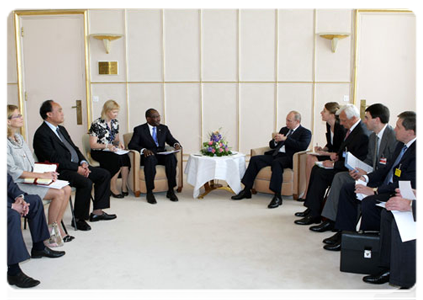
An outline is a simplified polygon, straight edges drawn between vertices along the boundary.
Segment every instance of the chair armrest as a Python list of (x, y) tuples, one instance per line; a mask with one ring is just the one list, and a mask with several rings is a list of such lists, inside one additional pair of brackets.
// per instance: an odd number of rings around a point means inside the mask
[(140, 162), (141, 158), (139, 152), (135, 150), (129, 150), (130, 152), (128, 153), (130, 160), (131, 165), (130, 172), (128, 180), (129, 186), (130, 188), (134, 193), (140, 190), (139, 174), (140, 168)]
[(257, 148), (251, 149), (251, 157), (253, 156), (260, 155), (264, 155), (265, 152), (271, 150), (271, 148), (269, 147), (259, 147), (261, 148)]
[(293, 157), (293, 164), (294, 188), (293, 186), (294, 192), (294, 199), (296, 199), (301, 196), (302, 193), (304, 193), (306, 184), (306, 168), (307, 152), (311, 151), (310, 150), (306, 150), (304, 151), (300, 151), (295, 153)]

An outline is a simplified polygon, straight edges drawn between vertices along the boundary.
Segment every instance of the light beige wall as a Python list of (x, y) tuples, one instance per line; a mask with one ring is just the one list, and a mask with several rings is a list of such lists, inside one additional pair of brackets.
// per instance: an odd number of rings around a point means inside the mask
[[(132, 131), (133, 127), (145, 122), (144, 112), (152, 106), (160, 111), (163, 123), (169, 125), (175, 137), (181, 141), (187, 154), (198, 151), (210, 132), (220, 128), (235, 151), (241, 151), (248, 154), (251, 148), (267, 145), (271, 133), (284, 126), (286, 114), (291, 110), (297, 110), (302, 113), (304, 126), (313, 130), (313, 143), (325, 144), (324, 125), (319, 114), (325, 102), (334, 101), (345, 104), (344, 98), (353, 103), (354, 80), (354, 10), (316, 9), (297, 10), (293, 9), (180, 9), (96, 9), (88, 11), (88, 34), (108, 33), (124, 35), (111, 43), (111, 52), (106, 54), (102, 41), (89, 37), (89, 51), (92, 111), (92, 119), (98, 118), (104, 101), (114, 99), (121, 105), (120, 120), (122, 133)], [(9, 17), (8, 39), (8, 101), (17, 103), (17, 93), (13, 29), (13, 18)], [(387, 64), (381, 68), (380, 74), (396, 73), (387, 81), (388, 85), (398, 79), (397, 70), (401, 68), (401, 55), (413, 50), (389, 53), (393, 66), (391, 70)], [(349, 32), (351, 36), (339, 41), (336, 53), (332, 53), (330, 41), (319, 37), (317, 33), (330, 31)], [(117, 61), (119, 65), (119, 75), (98, 75), (98, 61)], [(407, 89), (415, 93), (415, 66), (408, 66), (401, 76)], [(362, 91), (376, 93), (382, 87), (362, 89), (368, 70), (361, 66), (357, 77), (362, 78), (358, 97), (362, 97)], [(362, 49), (370, 47), (372, 41), (368, 33), (360, 39)], [(406, 25), (391, 27), (391, 32), (401, 35)], [(379, 53), (371, 52), (369, 58), (372, 63), (378, 62)], [(403, 93), (402, 87), (396, 87), (396, 96)], [(408, 40), (415, 40), (415, 31), (409, 34)], [(379, 20), (374, 18), (373, 24), (377, 29)], [(384, 95), (393, 93), (384, 87)], [(392, 21), (402, 23), (402, 19)]]

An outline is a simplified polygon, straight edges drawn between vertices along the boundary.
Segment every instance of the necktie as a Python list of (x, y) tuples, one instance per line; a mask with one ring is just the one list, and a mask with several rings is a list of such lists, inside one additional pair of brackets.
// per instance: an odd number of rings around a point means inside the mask
[(407, 150), (407, 146), (405, 144), (401, 151), (391, 168), (389, 172), (384, 181), (384, 185), (386, 185), (393, 181), (393, 173), (395, 166), (397, 166), (401, 160), (406, 150)]
[(155, 143), (157, 147), (159, 146), (157, 138), (156, 127), (153, 127), (152, 130), (152, 136)]
[(373, 164), (373, 170), (376, 170), (377, 162), (379, 156), (378, 155), (379, 149), (378, 144), (379, 144), (378, 142), (379, 138), (376, 134), (374, 149)]
[(344, 141), (347, 139), (351, 132), (352, 131), (348, 130), (345, 136)]
[[(283, 146), (285, 141), (281, 141), (283, 142), (280, 142), (275, 150), (272, 155), (275, 156), (279, 153), (279, 151)], [(286, 138), (288, 138), (293, 132), (293, 130), (289, 130), (288, 135), (287, 133)]]
[(76, 151), (75, 150), (64, 137), (60, 131), (58, 126), (57, 130), (56, 130), (59, 137), (63, 143), (69, 151), (71, 154), (71, 162), (78, 163), (79, 161), (78, 155)]

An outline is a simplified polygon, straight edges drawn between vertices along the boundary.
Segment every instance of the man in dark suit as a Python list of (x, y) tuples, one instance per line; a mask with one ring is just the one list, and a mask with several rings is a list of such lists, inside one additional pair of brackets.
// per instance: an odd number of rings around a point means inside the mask
[[(365, 114), (364, 123), (372, 133), (369, 138), (368, 149), (368, 153), (364, 163), (371, 165), (375, 171), (381, 166), (386, 165), (388, 157), (389, 159), (395, 150), (397, 143), (394, 130), (389, 124), (389, 110), (384, 104), (374, 104), (365, 109)], [(339, 195), (343, 184), (348, 182), (352, 183), (359, 178), (367, 173), (361, 169), (354, 170), (337, 173), (332, 181), (329, 193), (321, 215), (327, 219), (317, 226), (311, 226), (310, 229), (315, 232), (324, 232), (333, 229), (335, 224)]]
[(246, 198), (251, 198), (251, 190), (254, 184), (254, 180), (261, 169), (267, 166), (271, 166), (272, 172), (271, 179), (269, 187), (275, 194), (267, 208), (275, 208), (282, 205), (281, 187), (282, 185), (284, 168), (292, 168), (292, 160), (294, 153), (307, 149), (311, 139), (311, 131), (301, 126), (301, 114), (295, 111), (291, 111), (286, 118), (286, 126), (281, 129), (269, 143), (269, 145), (272, 150), (265, 153), (265, 155), (260, 155), (251, 157), (248, 167), (241, 181), (244, 185), (244, 189), (238, 194), (231, 197), (234, 200), (240, 200)]
[[(75, 201), (75, 209), (76, 228), (85, 231), (92, 229), (85, 221), (89, 219), (92, 222), (103, 220), (111, 220), (116, 218), (116, 215), (106, 213), (102, 210), (110, 207), (110, 173), (106, 170), (89, 166), (87, 161), (78, 148), (73, 142), (65, 128), (58, 125), (64, 122), (64, 115), (61, 106), (52, 100), (47, 100), (40, 106), (40, 114), (44, 121), (37, 130), (34, 136), (33, 147), (38, 160), (42, 162), (47, 161), (53, 163), (58, 163), (59, 180), (60, 179), (69, 181), (70, 185), (76, 188)], [(89, 215), (90, 202), (93, 183), (95, 191), (94, 195), (93, 212)], [(73, 222), (71, 226), (75, 226)]]
[(408, 289), (414, 286), (416, 281), (416, 239), (404, 242), (401, 238), (397, 224), (391, 211), (396, 211), (405, 212), (412, 211), (414, 221), (416, 221), (416, 200), (410, 200), (402, 198), (400, 194), (391, 198), (386, 202), (385, 209), (382, 210), (381, 217), (380, 240), (380, 249), (379, 266), (382, 270), (378, 273), (363, 277), (363, 281), (372, 284), (382, 284), (388, 282), (392, 285), (398, 286), (404, 289)]
[(36, 286), (41, 282), (25, 275), (20, 268), (19, 263), (30, 258), (22, 235), (21, 224), (21, 218), (24, 217), (28, 219), (29, 227), (33, 243), (33, 247), (31, 253), (31, 258), (39, 258), (43, 257), (56, 258), (63, 256), (66, 252), (62, 251), (55, 251), (49, 248), (44, 245), (44, 240), (48, 239), (50, 235), (46, 221), (43, 204), (41, 198), (36, 195), (29, 195), (20, 190), (18, 186), (13, 181), (12, 177), (8, 173), (7, 178), (8, 197), (7, 208), (8, 232), (7, 238), (8, 264), (7, 280), (10, 285), (15, 285), (21, 288), (28, 288)]
[[(380, 218), (381, 208), (375, 204), (379, 201), (385, 202), (395, 193), (395, 189), (398, 188), (398, 181), (410, 181), (413, 188), (416, 187), (416, 117), (415, 112), (407, 111), (398, 115), (398, 119), (395, 126), (396, 137), (399, 142), (393, 155), (388, 164), (374, 172), (364, 175), (360, 179), (365, 182), (367, 186), (361, 184), (349, 183), (344, 184), (341, 190), (335, 227), (338, 232), (333, 236), (322, 241), (325, 243), (324, 249), (332, 251), (337, 251), (341, 250), (341, 245), (342, 231), (355, 231), (357, 222), (357, 209), (361, 203), (361, 212), (362, 216), (360, 230), (374, 230), (378, 231), (380, 228)], [(366, 196), (362, 201), (359, 201), (356, 194), (362, 194)]]
[(146, 111), (145, 116), (147, 122), (134, 128), (134, 132), (131, 140), (128, 145), (128, 148), (141, 152), (141, 163), (144, 167), (144, 171), (147, 191), (146, 198), (149, 204), (156, 204), (157, 202), (153, 193), (154, 187), (154, 180), (156, 173), (156, 165), (164, 165), (165, 167), (168, 184), (168, 190), (166, 196), (168, 198), (172, 201), (179, 201), (174, 191), (174, 187), (176, 186), (176, 169), (177, 161), (175, 155), (162, 155), (157, 153), (165, 151), (165, 145), (166, 143), (178, 150), (182, 149), (180, 143), (174, 138), (166, 125), (160, 124), (160, 115), (158, 111), (151, 108)]
[(368, 150), (368, 144), (370, 132), (366, 128), (365, 124), (361, 121), (358, 109), (353, 104), (347, 104), (340, 108), (337, 112), (339, 116), (340, 122), (347, 130), (346, 136), (337, 153), (331, 155), (331, 160), (322, 161), (325, 168), (314, 166), (311, 173), (308, 193), (304, 205), (309, 209), (304, 212), (295, 214), (304, 218), (294, 221), (298, 225), (309, 225), (315, 223), (320, 223), (321, 215), (320, 217), (325, 191), (330, 185), (336, 173), (348, 170), (344, 165), (346, 151), (350, 152), (360, 160), (365, 160)]

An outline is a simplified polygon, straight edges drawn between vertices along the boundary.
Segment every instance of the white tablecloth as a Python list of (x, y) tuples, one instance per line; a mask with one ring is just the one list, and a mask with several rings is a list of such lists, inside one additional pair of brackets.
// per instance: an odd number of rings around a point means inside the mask
[(187, 174), (187, 182), (194, 187), (193, 197), (196, 198), (200, 195), (200, 188), (207, 182), (214, 179), (225, 180), (234, 192), (237, 194), (241, 191), (241, 179), (246, 171), (245, 160), (245, 154), (238, 153), (234, 155), (221, 157), (215, 157), (203, 156), (199, 154), (191, 154), (187, 163), (184, 173)]

